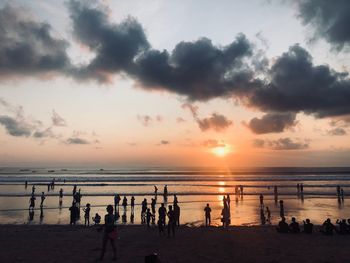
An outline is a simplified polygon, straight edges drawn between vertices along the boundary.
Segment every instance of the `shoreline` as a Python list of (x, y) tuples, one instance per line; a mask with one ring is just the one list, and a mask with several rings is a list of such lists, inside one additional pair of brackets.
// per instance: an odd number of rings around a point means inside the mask
[[(118, 225), (117, 262), (144, 262), (144, 256), (157, 252), (162, 262), (187, 262), (192, 263), (205, 262), (238, 262), (242, 263), (255, 262), (277, 263), (294, 262), (349, 262), (350, 252), (347, 248), (350, 244), (350, 239), (348, 235), (341, 235), (325, 236), (318, 232), (309, 235), (304, 233), (296, 234), (281, 234), (277, 233), (274, 226), (231, 226), (226, 229), (219, 227), (194, 227), (182, 226), (177, 229), (175, 238), (160, 237), (156, 227), (148, 228), (144, 225)], [(102, 231), (98, 232), (98, 227), (93, 227), (58, 225), (18, 225), (9, 224), (0, 226), (0, 257), (3, 262), (95, 262), (99, 255), (102, 243)], [(110, 262), (112, 257), (111, 247), (107, 246), (107, 253), (103, 262)]]

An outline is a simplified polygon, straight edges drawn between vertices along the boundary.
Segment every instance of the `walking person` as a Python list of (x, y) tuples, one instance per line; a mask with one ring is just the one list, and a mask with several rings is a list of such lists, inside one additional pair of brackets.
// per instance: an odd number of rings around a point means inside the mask
[(116, 229), (114, 217), (113, 212), (113, 207), (112, 205), (108, 205), (106, 209), (107, 210), (107, 214), (105, 215), (104, 222), (105, 220), (104, 228), (104, 232), (101, 252), (100, 259), (101, 260), (103, 259), (106, 251), (107, 242), (109, 241), (112, 247), (113, 255), (113, 260), (116, 260), (116, 249), (115, 240), (117, 236), (117, 229)]

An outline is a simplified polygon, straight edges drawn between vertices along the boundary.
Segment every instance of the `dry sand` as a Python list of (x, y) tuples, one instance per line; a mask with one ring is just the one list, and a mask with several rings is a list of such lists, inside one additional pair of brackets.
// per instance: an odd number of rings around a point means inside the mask
[[(180, 227), (175, 238), (159, 237), (156, 227), (149, 229), (145, 226), (119, 226), (118, 253), (117, 262), (144, 262), (144, 256), (154, 252), (158, 253), (162, 262), (200, 263), (213, 262), (234, 262), (243, 263), (250, 262), (273, 263), (300, 262), (321, 263), (350, 262), (350, 236), (341, 236), (336, 234), (332, 236), (323, 236), (319, 232), (311, 235), (301, 234), (278, 234), (273, 227), (232, 227), (228, 229), (198, 227), (200, 228)], [(98, 232), (95, 227), (85, 228), (81, 226), (72, 227), (68, 226), (40, 225), (0, 225), (0, 262), (95, 262), (100, 253), (102, 232)], [(111, 262), (112, 252), (109, 245), (103, 262)]]

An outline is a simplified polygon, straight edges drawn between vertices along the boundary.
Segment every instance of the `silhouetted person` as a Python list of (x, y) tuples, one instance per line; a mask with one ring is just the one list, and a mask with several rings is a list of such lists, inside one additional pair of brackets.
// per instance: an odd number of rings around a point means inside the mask
[(114, 199), (114, 209), (116, 214), (119, 214), (119, 205), (121, 198), (119, 194), (115, 194)]
[(134, 210), (135, 204), (135, 198), (133, 195), (131, 198), (131, 212), (135, 211)]
[(59, 192), (59, 199), (62, 200), (63, 198), (63, 189), (61, 188)]
[(100, 260), (102, 260), (104, 256), (106, 249), (107, 242), (110, 241), (113, 251), (113, 260), (116, 260), (116, 251), (115, 240), (117, 236), (117, 232), (116, 227), (114, 223), (113, 207), (112, 205), (108, 205), (106, 209), (108, 214), (105, 215), (104, 222), (105, 222), (104, 227), (104, 231), (102, 249), (100, 257)]
[(33, 210), (35, 207), (35, 203), (36, 197), (33, 195), (32, 195), (29, 201), (30, 205), (29, 204), (29, 209)]
[(274, 186), (274, 195), (275, 203), (279, 202), (278, 201), (278, 190), (277, 186)]
[(304, 228), (303, 232), (307, 234), (312, 234), (313, 230), (313, 225), (310, 221), (310, 219), (305, 219), (307, 220), (303, 221), (304, 225), (303, 229)]
[(244, 194), (243, 190), (243, 186), (241, 184), (240, 189), (240, 193), (242, 199)]
[(340, 191), (341, 189), (339, 185), (336, 187), (336, 189), (338, 198), (340, 198)]
[(344, 191), (342, 187), (340, 191), (341, 200), (344, 202)]
[(35, 189), (36, 189), (34, 184), (33, 186), (32, 184), (32, 195), (36, 194), (35, 193)]
[(41, 205), (40, 210), (40, 214), (39, 218), (40, 220), (40, 224), (44, 223), (43, 222), (44, 217), (43, 208)]
[(281, 218), (284, 217), (284, 204), (283, 200), (281, 200), (279, 201), (280, 205), (280, 216)]
[(296, 223), (296, 218), (294, 217), (292, 217), (292, 221), (289, 226), (289, 229), (291, 233), (300, 233), (299, 223), (297, 221)]
[(40, 207), (43, 207), (44, 200), (46, 199), (44, 192), (42, 192), (41, 197), (41, 202)]
[(150, 227), (150, 225), (152, 214), (149, 208), (147, 208), (146, 214), (146, 218), (147, 226)]
[(87, 203), (85, 208), (83, 209), (84, 213), (84, 217), (85, 221), (84, 225), (87, 226), (91, 225), (90, 224), (90, 205), (91, 204)]
[(174, 210), (173, 210), (171, 205), (168, 206), (169, 209), (167, 214), (168, 218), (168, 237), (170, 237), (172, 232), (173, 237), (175, 237), (175, 232), (176, 220)]
[(222, 220), (223, 226), (224, 227), (228, 227), (230, 224), (230, 212), (227, 206), (228, 205), (224, 205), (224, 208), (223, 208), (221, 213), (222, 217), (221, 222)]
[(127, 199), (125, 195), (123, 199), (122, 205), (124, 209), (124, 211), (126, 211), (127, 205)]
[(168, 192), (167, 185), (164, 186), (164, 190), (163, 194), (165, 199), (167, 198)]
[(75, 202), (73, 202), (71, 207), (69, 208), (70, 212), (70, 225), (75, 225), (78, 218), (79, 210), (78, 212), (78, 207), (77, 207)]
[(180, 208), (178, 204), (174, 205), (174, 207), (175, 221), (175, 225), (179, 227), (180, 225)]
[(303, 194), (304, 187), (302, 182), (300, 185), (300, 193)]
[(339, 220), (339, 218), (336, 222), (339, 226), (339, 230), (338, 228), (337, 233), (343, 235), (348, 233), (348, 226), (345, 219)]
[(27, 189), (28, 185), (28, 181), (25, 181), (25, 189)]
[(165, 207), (164, 204), (165, 203), (162, 203), (160, 208), (158, 210), (159, 219), (163, 225), (164, 227), (166, 224), (166, 212), (167, 212)]
[(211, 222), (211, 207), (210, 209), (208, 202), (205, 208), (204, 207), (205, 215), (205, 224), (206, 226), (210, 226)]
[(271, 212), (269, 208), (270, 207), (266, 207), (267, 219), (267, 221), (270, 225), (271, 223)]
[(260, 203), (260, 207), (263, 207), (264, 205), (264, 197), (261, 193), (259, 197)]
[(223, 200), (222, 200), (224, 208), (226, 205), (227, 207), (227, 201), (226, 196), (223, 196)]
[(285, 220), (285, 216), (284, 218), (283, 216), (277, 227), (277, 232), (282, 233), (288, 233), (289, 229), (289, 227)]
[(298, 182), (297, 185), (297, 191), (299, 195), (300, 190), (300, 186)]
[(94, 225), (99, 225), (101, 221), (101, 216), (97, 213), (96, 212), (95, 217), (92, 218), (94, 223), (96, 224)]
[(77, 188), (77, 185), (74, 185), (73, 188), (72, 194), (74, 198), (74, 194), (75, 195), (77, 191), (76, 192)]
[(335, 226), (332, 224), (330, 219), (328, 218), (323, 224), (321, 230), (322, 233), (326, 235), (333, 235), (333, 231), (335, 230)]
[(151, 207), (152, 213), (154, 216), (156, 212), (155, 208), (156, 204), (156, 202), (155, 198), (152, 198), (151, 201)]
[(154, 185), (154, 192), (156, 198), (157, 196), (158, 189), (156, 185)]
[(229, 211), (230, 209), (230, 196), (228, 193), (226, 197), (226, 201)]
[(176, 194), (174, 194), (174, 199), (173, 204), (174, 206), (178, 204), (178, 200)]
[(142, 223), (146, 223), (146, 219), (147, 205), (147, 200), (145, 197), (141, 204), (141, 221)]

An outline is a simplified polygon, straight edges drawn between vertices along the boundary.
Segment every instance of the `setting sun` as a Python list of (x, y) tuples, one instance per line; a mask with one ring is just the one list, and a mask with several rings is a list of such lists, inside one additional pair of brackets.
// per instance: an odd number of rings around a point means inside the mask
[(212, 152), (217, 156), (220, 157), (224, 157), (229, 153), (229, 149), (225, 146), (221, 146), (219, 147), (213, 148)]

